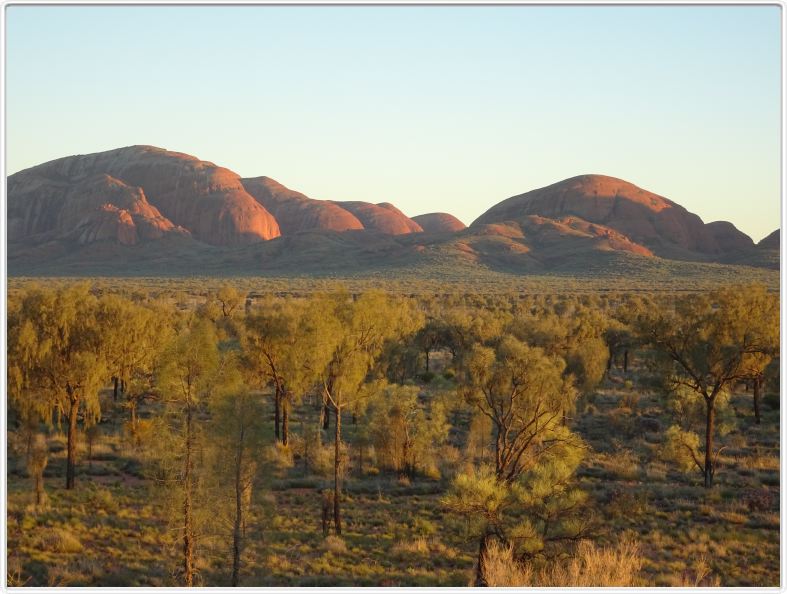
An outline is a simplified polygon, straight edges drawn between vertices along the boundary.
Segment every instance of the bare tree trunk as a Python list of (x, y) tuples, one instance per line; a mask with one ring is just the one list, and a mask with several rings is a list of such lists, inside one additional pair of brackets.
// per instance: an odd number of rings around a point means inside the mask
[(281, 397), (279, 387), (275, 387), (275, 416), (274, 420), (275, 426), (275, 441), (280, 443), (280, 431)]
[(193, 559), (194, 553), (193, 530), (192, 505), (192, 479), (191, 475), (192, 471), (192, 413), (190, 401), (187, 405), (186, 432), (186, 448), (184, 466), (184, 501), (183, 505), (184, 517), (183, 545), (184, 559), (184, 577), (185, 585), (189, 587), (193, 586)]
[(119, 378), (116, 375), (112, 377), (113, 383), (113, 401), (118, 401)]
[(430, 349), (425, 349), (425, 359), (426, 357), (425, 364), (425, 372), (429, 374), (430, 368)]
[(282, 443), (285, 447), (288, 445), (289, 425), (289, 407), (288, 398), (284, 397), (281, 402), (282, 408)]
[(704, 487), (708, 488), (712, 487), (714, 474), (712, 450), (713, 446), (714, 416), (714, 399), (710, 398), (706, 400), (706, 424), (705, 449)]
[(66, 489), (73, 489), (75, 485), (76, 450), (77, 446), (77, 418), (79, 406), (79, 398), (73, 390), (69, 389), (70, 406), (69, 411), (69, 422), (67, 440), (67, 456), (66, 479)]
[(239, 581), (239, 576), (243, 519), (243, 503), (242, 499), (243, 491), (243, 479), (242, 475), (243, 453), (244, 428), (241, 427), (238, 446), (236, 454), (235, 491), (236, 506), (233, 535), (233, 565), (231, 586), (237, 586)]
[(326, 432), (329, 428), (330, 414), (330, 409), (327, 400), (324, 402), (324, 406), (321, 417), (323, 426), (322, 427)]
[(36, 506), (41, 506), (43, 499), (43, 490), (44, 492), (43, 483), (43, 468), (40, 472), (36, 472), (35, 479)]
[(341, 407), (335, 407), (336, 415), (335, 438), (334, 482), (334, 517), (335, 531), (337, 535), (341, 535), (340, 497), (341, 497), (339, 472), (340, 468), (340, 454), (341, 432)]
[(761, 424), (760, 401), (762, 381), (762, 376), (758, 376), (754, 378), (753, 387), (753, 402), (755, 418), (755, 424)]
[(627, 373), (628, 369), (629, 359), (629, 350), (625, 349), (624, 353), (624, 357), (623, 368), (624, 373)]
[[(310, 439), (306, 434), (304, 416), (301, 416), (301, 433), (303, 437), (304, 444), (303, 463), (304, 476), (308, 474), (309, 443)], [(317, 434), (319, 435), (319, 430), (317, 430)]]

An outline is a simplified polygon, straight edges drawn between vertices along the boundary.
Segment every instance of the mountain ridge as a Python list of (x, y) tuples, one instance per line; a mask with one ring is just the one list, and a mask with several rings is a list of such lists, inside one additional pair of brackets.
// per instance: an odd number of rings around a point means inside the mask
[(500, 201), (467, 226), (449, 213), (429, 213), (409, 218), (390, 202), (316, 200), (266, 176), (246, 177), (194, 156), (146, 145), (136, 145), (107, 151), (59, 158), (8, 176), (8, 269), (18, 271), (56, 267), (58, 261), (89, 270), (93, 264), (115, 257), (119, 268), (147, 253), (162, 268), (170, 258), (173, 269), (190, 253), (218, 262), (229, 258), (239, 270), (255, 271), (282, 266), (325, 269), (371, 266), (434, 261), (513, 270), (524, 274), (553, 268), (578, 266), (609, 253), (626, 253), (633, 257), (778, 267), (778, 238), (757, 243), (726, 220), (707, 223), (677, 203), (617, 178), (592, 173), (577, 176)]

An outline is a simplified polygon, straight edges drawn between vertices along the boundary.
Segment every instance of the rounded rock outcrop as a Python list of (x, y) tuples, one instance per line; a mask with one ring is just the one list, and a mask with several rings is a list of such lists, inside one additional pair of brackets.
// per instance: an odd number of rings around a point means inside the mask
[[(245, 190), (238, 175), (226, 169), (188, 155), (149, 146), (132, 146), (109, 151), (61, 158), (14, 174), (8, 178), (9, 226), (16, 237), (51, 229), (63, 217), (77, 219), (81, 208), (94, 208), (96, 197), (74, 197), (75, 186), (102, 175), (143, 192), (147, 201), (158, 213), (172, 224), (186, 229), (198, 239), (209, 244), (227, 246), (247, 244), (271, 239), (280, 235), (279, 227), (274, 217)], [(148, 227), (162, 231), (167, 224), (151, 222)], [(106, 191), (114, 196), (113, 182), (107, 182)], [(70, 215), (61, 213), (66, 207), (75, 209)], [(111, 197), (101, 202), (113, 204)], [(34, 209), (29, 205), (29, 201), (35, 202)]]
[(412, 217), (412, 220), (422, 227), (425, 232), (430, 233), (453, 233), (467, 228), (467, 226), (454, 216), (448, 213), (434, 212), (436, 213), (429, 213)]

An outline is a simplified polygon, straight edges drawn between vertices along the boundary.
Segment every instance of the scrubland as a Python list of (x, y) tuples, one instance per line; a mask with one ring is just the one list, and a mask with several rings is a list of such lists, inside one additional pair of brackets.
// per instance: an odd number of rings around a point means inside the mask
[[(375, 290), (364, 284), (346, 293), (332, 284), (289, 290), (232, 283), (208, 287), (103, 282), (80, 286), (66, 280), (47, 286), (15, 282), (9, 289), (8, 586), (463, 586), (467, 585), (622, 586), (776, 586), (779, 582), (779, 469), (778, 296), (757, 285), (697, 292), (503, 291), (482, 295), (434, 290)], [(710, 413), (712, 441), (705, 441)]]

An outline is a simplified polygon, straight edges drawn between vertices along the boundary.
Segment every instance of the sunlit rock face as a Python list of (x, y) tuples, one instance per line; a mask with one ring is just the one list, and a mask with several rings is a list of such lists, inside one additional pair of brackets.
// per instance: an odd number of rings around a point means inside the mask
[(466, 225), (454, 216), (450, 214), (437, 212), (438, 213), (429, 213), (412, 217), (412, 220), (418, 224), (425, 232), (432, 233), (450, 233), (460, 231), (466, 228)]
[(419, 224), (409, 218), (391, 204), (385, 202), (377, 204), (359, 201), (343, 201), (334, 203), (353, 214), (362, 224), (365, 229), (392, 235), (400, 235), (424, 231)]
[(718, 255), (744, 244), (746, 236), (729, 223), (705, 225), (699, 217), (672, 201), (617, 178), (598, 175), (581, 175), (504, 200), (490, 209), (475, 221), (472, 226), (521, 219), (531, 214), (558, 220), (567, 216), (577, 217), (591, 223), (601, 224), (624, 235), (631, 241), (647, 248), (657, 255), (668, 257), (684, 252), (708, 255)]
[[(280, 230), (275, 218), (245, 190), (238, 174), (188, 155), (148, 146), (133, 146), (105, 152), (61, 158), (17, 173), (8, 178), (9, 241), (47, 233), (55, 238), (70, 235), (75, 225), (94, 215), (102, 220), (107, 216), (106, 204), (128, 212), (137, 228), (137, 240), (152, 239), (168, 232), (188, 232), (201, 241), (214, 245), (229, 246), (259, 242), (279, 236)], [(123, 242), (129, 241), (129, 233), (122, 232)], [(94, 212), (103, 209), (104, 215)], [(106, 237), (103, 232), (95, 236)]]
[(271, 178), (262, 176), (253, 178), (244, 178), (242, 182), (246, 190), (275, 217), (283, 235), (315, 230), (342, 231), (364, 229), (363, 225), (359, 219), (338, 204), (330, 201), (312, 199), (301, 193), (289, 189)]

